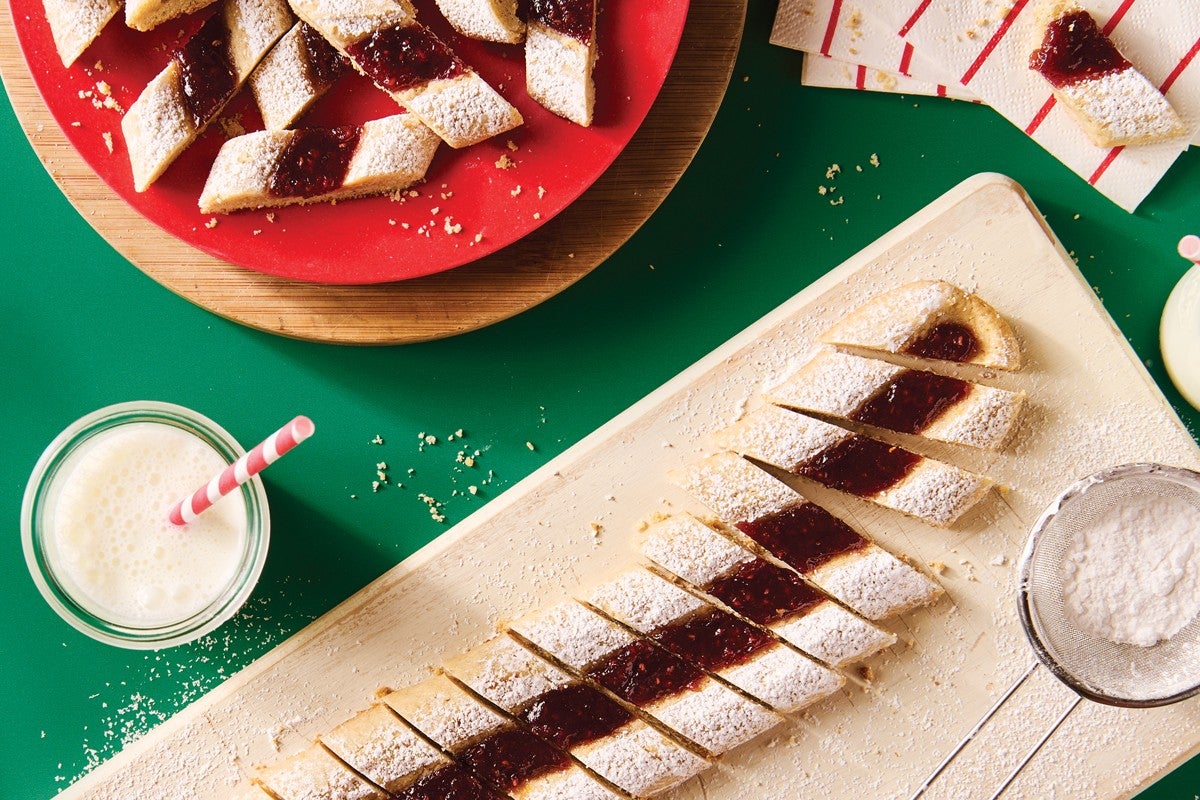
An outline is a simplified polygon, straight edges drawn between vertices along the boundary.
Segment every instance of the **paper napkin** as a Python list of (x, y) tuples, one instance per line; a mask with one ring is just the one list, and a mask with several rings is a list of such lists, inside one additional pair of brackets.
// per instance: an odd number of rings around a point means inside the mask
[(1168, 99), (1189, 125), (1193, 136), (1169, 143), (1123, 148), (1100, 148), (1092, 144), (1069, 114), (1054, 100), (1045, 79), (1028, 68), (1028, 57), (1042, 39), (1035, 23), (1037, 0), (1017, 0), (1003, 3), (992, 0), (958, 0), (951, 2), (875, 0), (871, 5), (877, 19), (890, 20), (900, 34), (918, 50), (937, 58), (963, 85), (1027, 133), (1089, 183), (1126, 210), (1134, 211), (1200, 129), (1200, 0), (1088, 0), (1086, 6), (1125, 56), (1155, 84), (1165, 89)]
[(780, 0), (770, 40), (774, 44), (904, 76), (935, 85), (955, 85), (954, 75), (934, 61), (930, 60), (912, 44), (900, 38), (890, 17), (881, 15), (875, 7), (881, 5), (905, 5), (897, 0), (852, 3), (841, 0)]
[(948, 97), (956, 99), (979, 102), (971, 93), (956, 85), (950, 86), (917, 79), (897, 73), (816, 54), (808, 53), (805, 57), (801, 75), (801, 85), (828, 88), (855, 89), (908, 95)]

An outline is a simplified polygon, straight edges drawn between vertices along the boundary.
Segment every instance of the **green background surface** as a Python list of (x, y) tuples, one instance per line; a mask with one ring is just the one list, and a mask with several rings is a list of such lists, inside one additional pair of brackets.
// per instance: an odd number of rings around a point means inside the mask
[[(1200, 230), (1200, 149), (1184, 155), (1135, 216), (1112, 205), (990, 109), (942, 100), (801, 88), (799, 54), (767, 45), (774, 3), (753, 3), (732, 84), (709, 138), (676, 189), (639, 233), (595, 272), (561, 295), (510, 321), (455, 339), (413, 346), (361, 349), (303, 343), (259, 333), (218, 318), (159, 287), (112, 250), (65, 201), (32, 152), (6, 102), (0, 110), (0, 146), (7, 167), (0, 185), (0, 231), (7, 288), (0, 295), (0, 509), (7, 534), (0, 555), (0, 799), (43, 798), (228, 677), (963, 179), (982, 170), (1007, 173), (1027, 188), (1193, 434), (1200, 417), (1172, 388), (1161, 366), (1157, 343), (1158, 317), (1169, 290), (1188, 265), (1173, 252), (1181, 235)], [(157, 653), (123, 651), (93, 642), (67, 627), (42, 600), (26, 572), (18, 536), (19, 508), (28, 473), (45, 445), (74, 418), (106, 404), (137, 399), (172, 401), (208, 414), (249, 444), (299, 412), (316, 420), (318, 435), (266, 474), (275, 532), (263, 579), (242, 615), (199, 643)], [(1200, 796), (1200, 759), (1195, 759), (1142, 795), (1151, 800)], [(482, 457), (473, 472), (457, 465), (445, 436), (461, 428)], [(843, 166), (838, 207), (816, 192), (832, 162)], [(378, 460), (406, 485), (373, 494), (370, 486)], [(418, 491), (444, 500), (445, 524), (433, 521)], [(476, 497), (464, 492), (489, 471), (495, 475)], [(419, 450), (419, 432), (436, 434), (443, 443)]]

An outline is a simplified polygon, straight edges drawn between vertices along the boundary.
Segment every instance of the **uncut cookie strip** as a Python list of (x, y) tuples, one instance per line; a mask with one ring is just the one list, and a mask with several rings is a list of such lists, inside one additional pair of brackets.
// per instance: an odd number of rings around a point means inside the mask
[(668, 738), (601, 691), (565, 673), (504, 634), (448, 662), (445, 667), (454, 678), (526, 724), (540, 738), (569, 753), (583, 765), (634, 797), (652, 797), (676, 786), (708, 768), (708, 761)]
[(275, 765), (260, 768), (255, 777), (256, 781), (278, 800), (389, 800), (388, 794), (374, 786), (347, 767), (320, 744), (314, 744), (307, 749)]
[(1024, 392), (1014, 392), (835, 351), (827, 351), (820, 354), (778, 386), (766, 393), (768, 401), (785, 407), (829, 416), (902, 433), (919, 435), (936, 440), (990, 450), (1000, 450), (1012, 436), (1018, 425), (1025, 397)]
[(516, 800), (617, 800), (620, 796), (600, 783), (566, 755), (477, 700), (443, 674), (387, 695), (381, 700), (412, 726), (455, 757), (456, 761), (477, 779)]
[(695, 463), (672, 475), (679, 485), (715, 512), (723, 521), (833, 597), (869, 619), (878, 621), (936, 601), (943, 592), (937, 583), (905, 561), (884, 550), (868, 538), (820, 506), (807, 500), (781, 481), (738, 455), (724, 452)]
[(642, 711), (709, 755), (717, 756), (764, 733), (783, 721), (777, 714), (743, 696), (658, 645), (637, 636), (580, 603), (571, 600), (510, 624), (511, 631), (576, 674), (589, 679)]
[(846, 609), (807, 583), (796, 573), (770, 563), (715, 532), (693, 517), (684, 514), (674, 516), (653, 525), (646, 531), (641, 550), (653, 563), (744, 618), (773, 632), (781, 638), (822, 662), (837, 667), (861, 660), (893, 644), (896, 637)]
[(119, 0), (43, 0), (44, 10), (57, 51), (65, 67), (70, 67), (96, 38), (121, 7)]
[(379, 0), (290, 0), (294, 11), (351, 61), (356, 70), (372, 80), (404, 108), (418, 117), (454, 149), (472, 145), (523, 124), (521, 115), (447, 45), (416, 20), (403, 5)]
[(944, 527), (949, 526), (982, 499), (994, 484), (990, 480), (950, 465), (804, 415), (775, 406), (763, 406), (716, 434), (714, 440), (721, 447), (808, 478), (827, 486)]
[(614, 619), (629, 626), (683, 658), (720, 677), (781, 712), (795, 712), (839, 690), (845, 684), (843, 676), (780, 642), (776, 637), (698, 598), (648, 570), (637, 567), (589, 591), (585, 600)]
[(173, 55), (168, 65), (148, 84), (128, 110), (122, 121), (122, 129), (129, 155), (136, 191), (145, 191), (218, 115), (269, 49), (292, 25), (293, 19), (284, 0), (225, 0), (218, 11)]
[(1011, 370), (1021, 369), (1021, 356), (1019, 342), (1007, 322), (992, 307), (977, 296), (945, 281), (919, 281), (898, 287), (875, 296), (846, 316), (820, 337), (824, 342), (916, 357)]
[(260, 62), (249, 78), (249, 83), (262, 117), (265, 128), (269, 130), (283, 130), (291, 127), (300, 116), (335, 83), (339, 77), (351, 68), (347, 60), (307, 23), (297, 22), (275, 45)]
[(401, 113), (355, 126), (254, 132), (228, 140), (219, 151), (200, 197), (199, 206), (203, 213), (225, 213), (241, 209), (270, 207), (344, 199), (396, 192), (423, 178), (441, 141), (413, 115)]
[(550, 111), (582, 126), (589, 126), (593, 120), (595, 91), (593, 73), (597, 55), (596, 32), (596, 0), (531, 0), (525, 52), (527, 90), (530, 96)]

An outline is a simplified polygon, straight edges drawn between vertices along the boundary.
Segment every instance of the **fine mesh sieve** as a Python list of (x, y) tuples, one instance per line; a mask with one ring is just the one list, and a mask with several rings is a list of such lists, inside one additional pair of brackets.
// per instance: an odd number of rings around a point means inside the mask
[(1079, 695), (1053, 723), (995, 791), (990, 800), (998, 798), (1084, 698), (1122, 707), (1153, 707), (1177, 702), (1200, 693), (1200, 617), (1195, 618), (1169, 639), (1150, 647), (1113, 643), (1077, 626), (1068, 613), (1064, 588), (1064, 567), (1071, 548), (1080, 533), (1132, 497), (1182, 501), (1200, 511), (1200, 473), (1176, 467), (1143, 463), (1113, 467), (1076, 482), (1055, 499), (1034, 524), (1018, 569), (1018, 605), (1021, 621), (1037, 658), (913, 794), (909, 800), (919, 798), (1041, 664)]
[(1191, 505), (1200, 515), (1200, 474), (1184, 469), (1152, 464), (1132, 464), (1105, 470), (1070, 486), (1043, 514), (1034, 527), (1018, 570), (1019, 614), (1037, 658), (1058, 678), (1085, 698), (1107, 704), (1130, 707), (1151, 707), (1179, 701), (1200, 692), (1200, 618), (1195, 618), (1171, 638), (1151, 647), (1113, 643), (1079, 627), (1067, 611), (1064, 590), (1064, 566), (1067, 555), (1080, 533), (1134, 496), (1173, 500)]

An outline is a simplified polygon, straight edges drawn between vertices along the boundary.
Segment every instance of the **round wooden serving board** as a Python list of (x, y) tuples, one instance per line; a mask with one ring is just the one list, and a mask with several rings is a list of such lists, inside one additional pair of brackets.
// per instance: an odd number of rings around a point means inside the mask
[(690, 162), (711, 126), (730, 78), (744, 22), (747, 0), (693, 0), (675, 62), (658, 98), (638, 133), (608, 171), (570, 207), (531, 235), (498, 252), (454, 270), (398, 283), (352, 286), (303, 283), (268, 276), (240, 268), (202, 252), (169, 235), (134, 211), (93, 173), (63, 135), (40, 98), (21, 53), (10, 16), (0, 13), (0, 72), (17, 117), (39, 158), (75, 208), (113, 247), (159, 284), (216, 314), (254, 328), (299, 339), (360, 345), (409, 343), (447, 337), (499, 322), (546, 300), (579, 280), (624, 243), (659, 206)]

